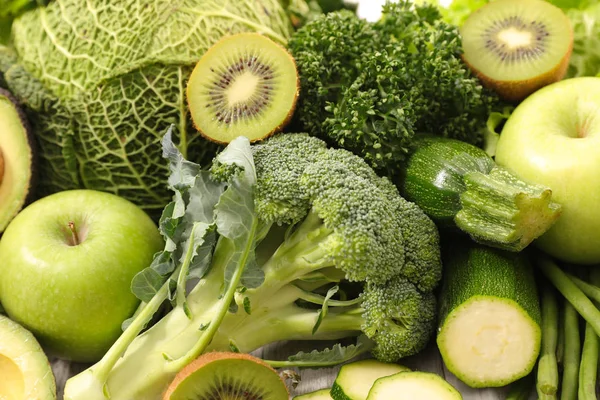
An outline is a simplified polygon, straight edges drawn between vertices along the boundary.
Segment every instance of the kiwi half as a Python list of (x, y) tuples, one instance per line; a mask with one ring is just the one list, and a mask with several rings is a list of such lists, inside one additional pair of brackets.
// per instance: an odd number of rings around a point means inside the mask
[(564, 78), (573, 46), (573, 33), (569, 19), (561, 9), (543, 0), (497, 0), (489, 3), (470, 15), (461, 28), (464, 54), (463, 59), (485, 85), (493, 89), (503, 98), (510, 101), (519, 101), (540, 88)]
[(240, 136), (245, 136), (251, 141), (261, 140), (282, 129), (290, 120), (294, 112), (299, 90), (299, 80), (295, 61), (286, 49), (265, 36), (257, 33), (243, 33), (224, 38), (211, 47), (201, 58), (194, 69), (187, 84), (187, 96), (190, 113), (196, 129), (206, 138), (215, 142), (225, 144)]
[(288, 400), (289, 394), (286, 386), (275, 370), (263, 361), (257, 358), (247, 354), (227, 352), (212, 352), (199, 357), (179, 372), (163, 396), (163, 400)]

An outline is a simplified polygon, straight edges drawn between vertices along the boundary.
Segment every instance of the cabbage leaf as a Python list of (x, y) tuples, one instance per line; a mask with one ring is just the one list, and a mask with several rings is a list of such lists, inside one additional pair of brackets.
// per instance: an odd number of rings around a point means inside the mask
[(203, 139), (191, 124), (185, 100), (185, 85), (193, 66), (208, 48), (225, 35), (250, 31), (259, 32), (284, 45), (293, 30), (290, 21), (279, 0), (86, 0), (55, 0), (47, 6), (27, 12), (13, 22), (10, 48), (0, 46), (0, 73), (9, 89), (28, 107), (40, 148), (41, 195), (81, 187), (112, 192), (132, 201), (155, 215), (169, 202), (171, 195), (165, 183), (169, 174), (168, 164), (161, 158), (161, 138), (172, 123), (176, 126), (175, 139), (183, 156), (202, 165), (212, 160), (216, 147)]

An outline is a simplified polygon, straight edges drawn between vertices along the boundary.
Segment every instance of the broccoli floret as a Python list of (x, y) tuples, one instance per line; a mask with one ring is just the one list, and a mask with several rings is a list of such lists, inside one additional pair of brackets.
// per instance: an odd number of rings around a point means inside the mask
[(298, 184), (299, 177), (307, 166), (319, 159), (326, 150), (326, 144), (322, 141), (304, 134), (284, 135), (274, 137), (265, 143), (254, 145), (252, 149), (256, 167), (258, 179), (255, 195), (256, 210), (264, 221), (274, 222), (280, 224), (293, 224), (305, 217), (309, 209), (309, 196)]
[(375, 23), (368, 23), (344, 12), (332, 13), (320, 17), (296, 32), (289, 42), (289, 47), (297, 62), (301, 81), (299, 112), (300, 121), (308, 132), (340, 147), (348, 149), (364, 158), (371, 166), (391, 176), (395, 176), (399, 167), (406, 159), (414, 145), (415, 137), (421, 133), (428, 133), (462, 140), (477, 145), (482, 144), (485, 125), (490, 112), (500, 106), (497, 96), (485, 88), (461, 60), (462, 44), (458, 29), (442, 20), (437, 8), (430, 5), (412, 5), (410, 1), (405, 0), (384, 6), (382, 19)]
[[(140, 310), (128, 329), (103, 360), (68, 383), (66, 399), (99, 400), (105, 387), (113, 399), (152, 399), (158, 396), (177, 371), (203, 352), (217, 350), (249, 352), (269, 343), (285, 340), (335, 340), (364, 335), (371, 340), (374, 355), (381, 360), (394, 361), (420, 351), (431, 338), (435, 321), (435, 299), (432, 293), (440, 278), (441, 265), (438, 233), (433, 223), (419, 208), (400, 197), (396, 188), (387, 178), (379, 177), (364, 160), (345, 150), (327, 148), (322, 140), (303, 134), (280, 134), (252, 147), (245, 138), (237, 138), (215, 160), (210, 174), (199, 172), (192, 191), (173, 185), (183, 192), (176, 196), (177, 204), (168, 209), (183, 211), (169, 218), (168, 232), (184, 231), (178, 243), (173, 238), (151, 276), (165, 269), (165, 258), (172, 260), (173, 268), (164, 277), (164, 284)], [(174, 308), (145, 333), (132, 341), (162, 302), (173, 298)], [(189, 294), (185, 295), (185, 273), (202, 278)], [(216, 181), (212, 186), (223, 191), (219, 198), (201, 190), (212, 185), (201, 180), (208, 177)], [(214, 210), (215, 224), (206, 223), (207, 210), (199, 211), (203, 206)], [(200, 214), (204, 220), (194, 220)]]
[(384, 285), (367, 285), (362, 295), (362, 307), (365, 311), (363, 315), (364, 317), (363, 331), (376, 342), (373, 352), (376, 357), (383, 361), (394, 362), (408, 354), (415, 354), (424, 348), (435, 329), (436, 309), (436, 303), (435, 296), (429, 292), (423, 293), (417, 290), (415, 286), (402, 277), (396, 277)]

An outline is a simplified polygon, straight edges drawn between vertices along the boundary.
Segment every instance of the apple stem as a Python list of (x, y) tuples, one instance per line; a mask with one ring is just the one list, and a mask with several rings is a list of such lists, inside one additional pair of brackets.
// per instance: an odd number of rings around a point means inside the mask
[(72, 245), (75, 246), (79, 245), (80, 243), (80, 241), (78, 233), (74, 222), (72, 221), (71, 220), (68, 224), (69, 230), (71, 231), (72, 237)]

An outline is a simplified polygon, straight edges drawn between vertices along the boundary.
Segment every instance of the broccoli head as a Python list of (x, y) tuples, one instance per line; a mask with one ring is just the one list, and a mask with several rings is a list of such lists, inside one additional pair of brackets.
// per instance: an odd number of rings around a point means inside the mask
[(396, 175), (398, 167), (404, 162), (413, 147), (415, 138), (421, 132), (459, 139), (477, 145), (483, 143), (483, 133), (488, 116), (492, 110), (500, 107), (499, 100), (493, 92), (486, 89), (461, 60), (462, 44), (458, 29), (442, 20), (437, 7), (430, 5), (414, 5), (409, 1), (403, 0), (393, 4), (385, 4), (381, 21), (369, 23), (345, 12), (332, 13), (319, 17), (296, 32), (289, 42), (289, 47), (297, 62), (301, 83), (298, 113), (300, 121), (308, 132), (340, 147), (348, 149), (364, 158), (371, 166), (391, 176)]
[[(168, 153), (172, 158), (174, 177), (183, 181), (171, 186), (179, 193), (163, 215), (163, 233), (170, 239), (164, 251), (132, 287), (137, 288), (152, 279), (164, 278), (164, 284), (143, 305), (121, 338), (104, 359), (68, 386), (69, 400), (99, 398), (89, 394), (99, 388), (98, 395), (107, 387), (114, 399), (151, 399), (161, 392), (174, 374), (201, 353), (214, 350), (232, 350), (250, 352), (269, 343), (287, 340), (338, 340), (363, 336), (378, 359), (392, 362), (422, 350), (433, 334), (436, 312), (433, 291), (440, 279), (441, 267), (438, 231), (433, 223), (418, 207), (400, 197), (397, 189), (387, 178), (378, 176), (364, 160), (346, 150), (328, 148), (322, 140), (304, 133), (286, 133), (251, 146), (246, 138), (235, 139), (214, 161), (210, 174), (197, 168), (197, 175), (191, 180), (188, 172), (196, 170), (171, 146)], [(134, 339), (161, 304), (171, 299), (174, 308), (142, 335)], [(187, 272), (200, 280), (189, 293), (186, 289)], [(308, 366), (319, 365), (317, 353), (300, 365)], [(326, 357), (329, 363), (346, 361), (341, 355), (332, 359), (330, 353)]]

